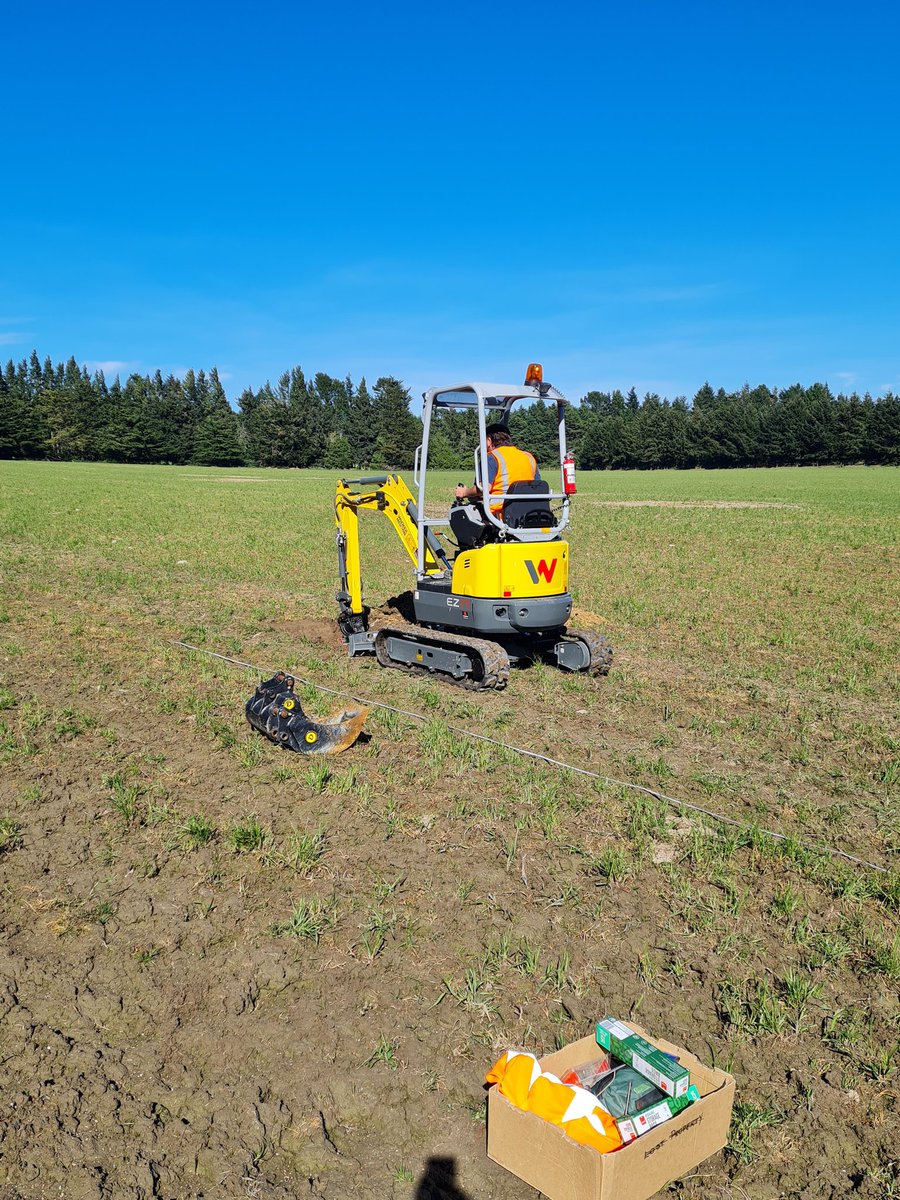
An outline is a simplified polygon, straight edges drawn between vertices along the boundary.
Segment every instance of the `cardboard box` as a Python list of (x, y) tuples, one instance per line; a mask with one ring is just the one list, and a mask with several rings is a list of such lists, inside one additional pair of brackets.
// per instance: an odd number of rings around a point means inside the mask
[[(635, 1024), (633, 1028), (659, 1049), (678, 1055), (702, 1097), (670, 1120), (618, 1150), (605, 1155), (574, 1142), (556, 1125), (514, 1107), (494, 1085), (488, 1093), (487, 1156), (552, 1200), (647, 1200), (668, 1183), (687, 1173), (726, 1144), (735, 1090), (734, 1078), (722, 1071), (707, 1067), (687, 1050), (652, 1036)], [(542, 1068), (558, 1076), (597, 1055), (596, 1037), (588, 1036), (540, 1060)]]

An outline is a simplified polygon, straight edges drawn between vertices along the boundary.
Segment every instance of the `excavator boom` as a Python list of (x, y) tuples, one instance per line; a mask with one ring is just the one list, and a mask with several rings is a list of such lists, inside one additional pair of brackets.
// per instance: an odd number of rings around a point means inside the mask
[[(339, 566), (340, 588), (337, 598), (340, 608), (339, 623), (343, 634), (349, 640), (352, 634), (366, 634), (368, 609), (364, 605), (359, 538), (359, 511), (366, 510), (383, 512), (389, 518), (414, 566), (417, 562), (419, 517), (414, 497), (401, 477), (394, 474), (340, 480), (336, 486), (335, 512)], [(425, 575), (439, 576), (450, 570), (450, 563), (433, 533), (427, 529), (425, 540)]]

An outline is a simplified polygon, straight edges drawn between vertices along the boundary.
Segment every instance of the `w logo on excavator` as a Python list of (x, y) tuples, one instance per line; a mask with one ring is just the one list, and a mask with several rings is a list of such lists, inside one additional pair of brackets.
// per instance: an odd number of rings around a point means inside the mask
[(544, 560), (540, 560), (536, 566), (531, 560), (525, 560), (525, 565), (532, 581), (536, 586), (539, 582), (539, 578), (543, 578), (546, 583), (550, 584), (554, 575), (558, 560), (555, 557), (549, 564)]

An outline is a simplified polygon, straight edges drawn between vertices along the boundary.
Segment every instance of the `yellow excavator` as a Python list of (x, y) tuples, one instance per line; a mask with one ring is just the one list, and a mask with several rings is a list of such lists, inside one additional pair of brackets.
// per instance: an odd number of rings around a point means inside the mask
[[(562, 535), (568, 525), (571, 497), (575, 492), (574, 463), (566, 447), (565, 399), (557, 389), (544, 382), (541, 364), (530, 364), (523, 386), (469, 383), (430, 389), (424, 393), (422, 444), (416, 450), (413, 471), (416, 497), (397, 473), (339, 480), (336, 488), (335, 507), (340, 584), (338, 624), (351, 656), (373, 652), (381, 665), (441, 679), (472, 690), (502, 689), (508, 681), (510, 666), (541, 659), (568, 671), (607, 674), (613, 653), (607, 639), (593, 632), (567, 629), (573, 601), (568, 589), (570, 550)], [(488, 489), (488, 424), (506, 427), (515, 402), (540, 400), (556, 403), (561, 490), (553, 491), (545, 480), (519, 481), (502, 492)], [(415, 567), (411, 620), (387, 620), (371, 629), (363, 594), (358, 513), (367, 510), (382, 512), (390, 519)], [(457, 501), (444, 517), (426, 517), (429, 442), (436, 414), (450, 410), (475, 412), (480, 440), (474, 455), (479, 495), (466, 506)], [(435, 530), (450, 528), (458, 543), (455, 553), (446, 551)]]

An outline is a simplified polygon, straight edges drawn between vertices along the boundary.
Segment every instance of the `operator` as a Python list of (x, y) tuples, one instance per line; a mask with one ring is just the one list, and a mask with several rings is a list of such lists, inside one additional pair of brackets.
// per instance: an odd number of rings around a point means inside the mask
[[(503, 496), (513, 483), (540, 480), (540, 474), (534, 455), (515, 447), (507, 428), (500, 424), (493, 424), (486, 428), (487, 470), (490, 495)], [(481, 499), (483, 490), (477, 483), (473, 485), (457, 485), (455, 493), (456, 499)], [(501, 515), (503, 504), (502, 500), (491, 504), (491, 511), (497, 518)]]
[[(487, 470), (489, 495), (501, 497), (514, 483), (540, 480), (540, 475), (534, 455), (515, 447), (506, 426), (494, 423), (486, 428)], [(472, 549), (497, 532), (495, 527), (487, 524), (473, 507), (451, 509), (450, 525), (461, 551)], [(457, 500), (481, 500), (483, 493), (477, 481), (474, 485), (456, 485), (455, 494)], [(490, 504), (491, 513), (498, 518), (502, 516), (504, 500)]]

